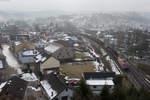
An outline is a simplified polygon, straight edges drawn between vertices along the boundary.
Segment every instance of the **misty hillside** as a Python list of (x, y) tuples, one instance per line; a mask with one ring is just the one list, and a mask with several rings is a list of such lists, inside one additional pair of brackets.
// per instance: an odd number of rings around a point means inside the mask
[[(87, 14), (83, 14), (74, 16), (70, 19), (73, 23), (83, 27), (95, 28), (98, 27), (108, 27), (106, 28), (114, 27), (118, 26), (119, 28), (122, 24), (123, 28), (125, 26), (133, 26), (137, 27), (141, 25), (149, 25), (150, 21), (150, 13), (141, 13), (129, 12), (126, 12), (122, 13), (103, 13)], [(45, 17), (56, 16), (68, 14), (67, 12), (61, 11), (50, 10), (48, 11), (36, 11), (24, 12), (7, 11), (0, 11), (0, 20), (3, 21), (10, 19), (25, 19), (41, 17)]]
[(0, 11), (0, 20), (15, 19), (25, 19), (30, 18), (43, 17), (56, 16), (64, 14), (66, 14), (66, 12), (61, 11), (49, 10), (47, 11), (28, 11), (30, 12), (24, 11), (20, 12), (12, 11)]
[(148, 19), (148, 16), (144, 16), (143, 14), (132, 12), (128, 12), (124, 13), (97, 13), (89, 15), (83, 15), (79, 17), (74, 17), (74, 19), (70, 21), (72, 21), (74, 23), (80, 25), (78, 26), (93, 28), (104, 27), (109, 28), (113, 28), (117, 26), (118, 27), (125, 27), (127, 26), (138, 27), (143, 25), (146, 26), (150, 24), (150, 19)]

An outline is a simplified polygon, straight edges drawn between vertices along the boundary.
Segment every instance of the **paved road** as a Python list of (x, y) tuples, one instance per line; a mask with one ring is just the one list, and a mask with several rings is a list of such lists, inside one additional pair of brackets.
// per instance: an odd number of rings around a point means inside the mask
[(4, 56), (6, 56), (6, 60), (9, 66), (15, 69), (16, 69), (18, 74), (21, 74), (22, 72), (20, 68), (20, 66), (21, 66), (13, 55), (9, 49), (9, 45), (2, 45), (3, 51)]

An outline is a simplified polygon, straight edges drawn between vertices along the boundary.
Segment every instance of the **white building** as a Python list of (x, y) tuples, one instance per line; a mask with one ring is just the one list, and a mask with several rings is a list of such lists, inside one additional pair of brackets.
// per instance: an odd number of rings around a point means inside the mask
[(109, 88), (110, 92), (113, 90), (114, 86), (113, 78), (115, 74), (116, 73), (106, 72), (85, 72), (84, 74), (83, 72), (83, 77), (86, 82), (86, 83), (90, 88), (93, 92), (93, 93), (98, 94), (99, 94), (105, 85), (107, 85)]

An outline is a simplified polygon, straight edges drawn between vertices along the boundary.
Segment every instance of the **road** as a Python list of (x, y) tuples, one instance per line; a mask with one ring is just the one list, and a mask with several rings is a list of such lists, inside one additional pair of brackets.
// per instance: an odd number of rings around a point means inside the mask
[(2, 51), (5, 57), (6, 57), (6, 62), (7, 60), (8, 65), (18, 71), (16, 72), (19, 74), (21, 74), (22, 73), (21, 68), (20, 70), (21, 64), (19, 64), (15, 57), (13, 55), (9, 48), (11, 46), (7, 45), (2, 45), (3, 51)]

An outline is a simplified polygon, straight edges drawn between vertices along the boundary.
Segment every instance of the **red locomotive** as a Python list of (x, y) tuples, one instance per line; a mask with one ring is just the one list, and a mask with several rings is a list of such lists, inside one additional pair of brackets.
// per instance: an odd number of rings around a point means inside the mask
[(129, 65), (125, 59), (121, 59), (119, 56), (118, 59), (117, 59), (120, 65), (123, 70), (128, 70), (129, 69)]

